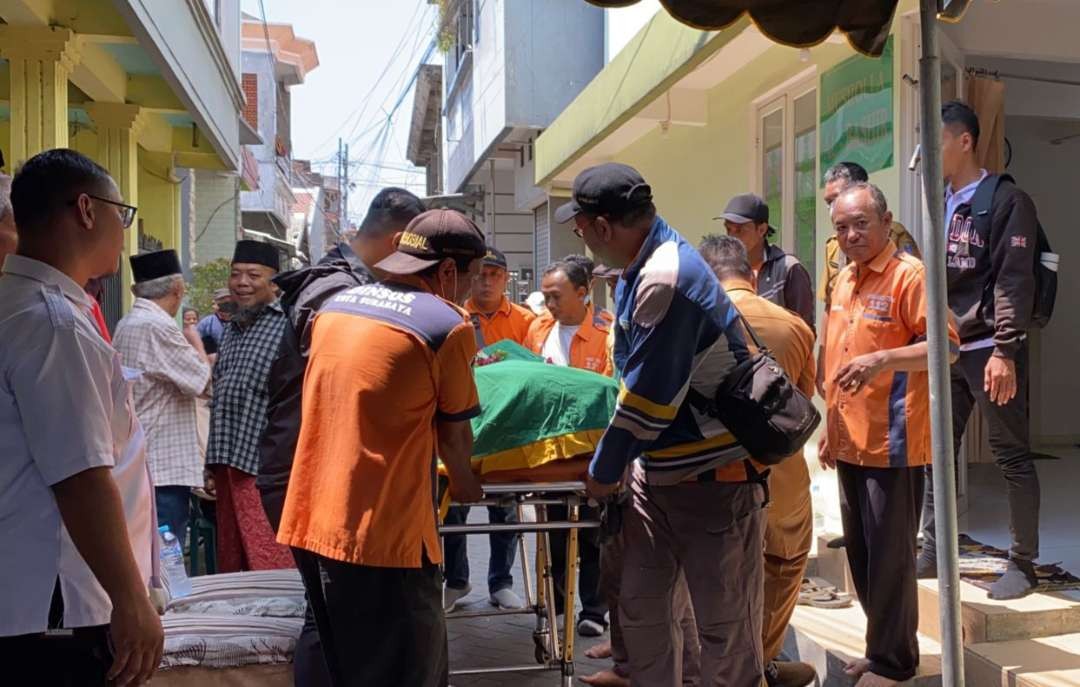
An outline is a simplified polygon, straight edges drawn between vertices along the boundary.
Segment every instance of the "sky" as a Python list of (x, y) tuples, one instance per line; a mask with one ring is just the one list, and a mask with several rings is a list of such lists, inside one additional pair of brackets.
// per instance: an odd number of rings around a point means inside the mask
[[(338, 136), (350, 144), (350, 181), (355, 183), (349, 202), (351, 218), (358, 223), (377, 189), (390, 185), (405, 186), (422, 196), (425, 190), (423, 170), (414, 168), (405, 155), (412, 110), (412, 87), (405, 91), (434, 35), (438, 7), (423, 0), (261, 0), (269, 23), (291, 23), (297, 36), (315, 41), (320, 64), (292, 92), (292, 134), (294, 159), (311, 159), (316, 170), (334, 175)], [(254, 16), (261, 17), (259, 0), (242, 0), (242, 10)], [(388, 115), (402, 94), (406, 96), (387, 124)], [(437, 48), (427, 62), (442, 62)]]

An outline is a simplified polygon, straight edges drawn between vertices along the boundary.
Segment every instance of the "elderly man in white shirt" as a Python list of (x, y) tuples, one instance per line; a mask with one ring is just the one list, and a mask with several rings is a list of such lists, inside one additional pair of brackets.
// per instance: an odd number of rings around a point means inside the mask
[(81, 286), (91, 279), (114, 272), (136, 208), (126, 205), (106, 170), (75, 151), (59, 149), (44, 152), (26, 161), (13, 181), (11, 196), (19, 238), (17, 254), (6, 257), (0, 281), (0, 435), (0, 596), (0, 660), (11, 669), (33, 670), (33, 684), (127, 685), (147, 682), (161, 658), (163, 635), (160, 621), (148, 596), (149, 559), (153, 532), (149, 482), (137, 421), (131, 411), (129, 387), (115, 351), (106, 343), (90, 319), (91, 301)]
[(175, 319), (184, 298), (185, 285), (178, 256), (174, 250), (162, 250), (130, 257), (134, 283), (131, 289), (136, 298), (130, 312), (117, 325), (113, 345), (121, 355), (125, 366), (141, 373), (132, 386), (135, 410), (146, 434), (148, 460), (154, 486), (158, 523), (166, 526), (183, 543), (189, 519), (191, 488), (202, 486), (204, 465), (199, 446), (196, 402), (209, 392), (211, 369), (200, 338), (194, 326), (181, 330)]

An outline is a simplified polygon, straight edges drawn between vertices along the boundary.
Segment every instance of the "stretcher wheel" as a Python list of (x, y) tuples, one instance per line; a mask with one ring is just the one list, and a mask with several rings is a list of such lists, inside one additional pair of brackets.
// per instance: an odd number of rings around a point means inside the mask
[(549, 663), (551, 659), (551, 654), (548, 648), (548, 642), (549, 634), (546, 632), (533, 632), (534, 648), (534, 657), (537, 663), (541, 665), (545, 665)]

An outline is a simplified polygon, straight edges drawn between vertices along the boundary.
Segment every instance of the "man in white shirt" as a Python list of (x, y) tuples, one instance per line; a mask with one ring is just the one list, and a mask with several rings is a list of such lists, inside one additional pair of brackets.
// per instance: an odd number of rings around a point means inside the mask
[(180, 330), (175, 318), (186, 292), (179, 257), (174, 250), (163, 250), (130, 257), (134, 283), (131, 289), (136, 298), (130, 313), (117, 324), (114, 343), (126, 366), (142, 372), (133, 388), (135, 411), (146, 433), (149, 465), (153, 480), (158, 520), (183, 543), (189, 518), (191, 488), (203, 485), (203, 461), (199, 447), (196, 401), (208, 393), (212, 373), (201, 340), (194, 326)]
[(114, 273), (136, 208), (126, 205), (107, 171), (77, 152), (57, 148), (28, 159), (14, 180), (11, 194), (19, 240), (17, 254), (5, 258), (0, 286), (0, 442), (0, 578), (0, 661), (9, 666), (32, 666), (35, 684), (128, 685), (146, 682), (160, 662), (163, 639), (161, 623), (147, 595), (147, 571), (141, 571), (132, 550), (147, 553), (151, 534), (142, 518), (125, 517), (125, 502), (135, 504), (145, 495), (149, 509), (149, 483), (139, 447), (138, 424), (130, 411), (128, 386), (115, 351), (105, 342), (90, 319), (91, 301), (81, 286), (92, 278)]

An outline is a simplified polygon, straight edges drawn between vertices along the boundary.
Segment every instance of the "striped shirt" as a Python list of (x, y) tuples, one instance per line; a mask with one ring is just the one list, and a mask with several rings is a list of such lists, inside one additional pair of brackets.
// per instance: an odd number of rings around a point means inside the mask
[(266, 307), (248, 327), (242, 329), (234, 320), (227, 324), (214, 370), (213, 395), (211, 410), (211, 422), (206, 463), (227, 465), (251, 475), (257, 475), (260, 461), (258, 448), (261, 436), (267, 423), (267, 408), (269, 399), (268, 380), (271, 365), (276, 356), (287, 320), (286, 315), (277, 301)]
[(615, 366), (622, 374), (619, 399), (612, 420), (598, 446), (589, 471), (598, 482), (611, 484), (621, 477), (629, 459), (639, 458), (651, 484), (674, 484), (704, 472), (746, 458), (747, 452), (718, 420), (697, 413), (686, 398), (690, 388), (710, 398), (727, 372), (748, 355), (735, 311), (711, 270), (692, 246), (658, 216), (635, 261), (623, 273), (617, 288)]
[(210, 367), (184, 337), (176, 321), (151, 300), (135, 299), (131, 312), (117, 324), (114, 346), (121, 355), (124, 365), (142, 372), (132, 387), (136, 413), (146, 432), (149, 464), (154, 486), (201, 486), (203, 482), (203, 463), (198, 436), (196, 399), (208, 390), (211, 377)]

